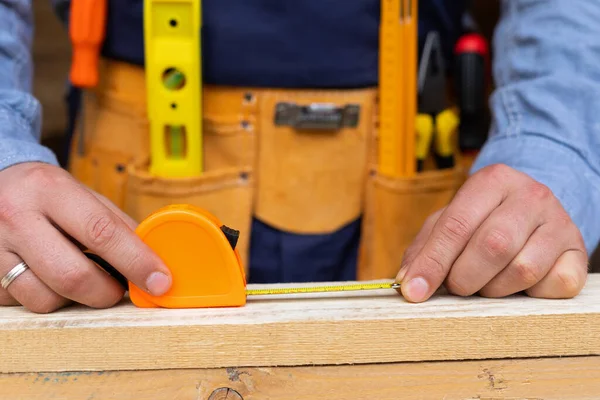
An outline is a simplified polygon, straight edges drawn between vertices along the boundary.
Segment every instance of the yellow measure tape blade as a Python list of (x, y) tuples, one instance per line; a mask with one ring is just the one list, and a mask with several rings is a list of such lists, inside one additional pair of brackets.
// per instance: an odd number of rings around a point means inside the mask
[(383, 175), (393, 177), (409, 176), (415, 173), (416, 168), (414, 128), (416, 115), (417, 23), (418, 0), (381, 0), (380, 46), (379, 52), (379, 172)]
[(282, 295), (291, 294), (312, 293), (331, 292), (354, 291), (366, 290), (389, 289), (396, 289), (400, 287), (400, 284), (396, 283), (365, 283), (363, 284), (335, 285), (329, 285), (306, 287), (283, 288), (263, 289), (247, 289), (245, 293), (249, 296), (258, 295)]
[(201, 46), (201, 0), (144, 0), (144, 23), (145, 57), (148, 120), (150, 125), (151, 173), (163, 177), (177, 177), (196, 176), (201, 174), (203, 162), (202, 135), (202, 95)]

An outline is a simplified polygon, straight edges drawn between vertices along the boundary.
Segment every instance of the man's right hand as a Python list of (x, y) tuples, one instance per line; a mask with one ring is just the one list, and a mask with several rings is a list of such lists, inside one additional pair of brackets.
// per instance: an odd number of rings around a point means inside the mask
[(30, 267), (9, 285), (6, 291), (0, 287), (0, 305), (21, 305), (36, 313), (48, 313), (63, 307), (73, 301), (95, 308), (106, 308), (115, 305), (125, 294), (120, 284), (86, 257), (81, 249), (88, 249), (103, 258), (140, 288), (144, 288), (153, 295), (161, 295), (171, 287), (171, 277), (169, 271), (159, 258), (140, 239), (134, 232), (136, 223), (108, 200), (79, 183), (66, 171), (58, 167), (40, 163), (22, 163), (0, 171), (0, 279), (23, 260)]

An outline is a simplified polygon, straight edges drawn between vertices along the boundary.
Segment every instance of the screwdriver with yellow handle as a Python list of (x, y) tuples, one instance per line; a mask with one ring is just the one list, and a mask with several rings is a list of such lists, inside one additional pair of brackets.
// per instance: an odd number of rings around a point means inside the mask
[(448, 108), (437, 115), (435, 119), (435, 128), (436, 132), (434, 141), (435, 159), (438, 169), (452, 168), (455, 164), (455, 159), (454, 155), (455, 151), (455, 139), (459, 126), (459, 118), (457, 113), (455, 110)]
[(416, 134), (416, 147), (417, 169), (418, 172), (423, 171), (425, 162), (427, 158), (432, 143), (434, 128), (434, 123), (433, 119), (430, 115), (422, 114), (418, 114), (416, 120), (415, 128)]
[(433, 141), (434, 145), (436, 165), (439, 169), (452, 168), (455, 163), (454, 155), (455, 139), (459, 124), (457, 112), (450, 107), (447, 98), (445, 72), (446, 74), (442, 53), (439, 34), (434, 31), (427, 35), (419, 68), (418, 90), (419, 96), (419, 111), (416, 121), (416, 130), (417, 142), (416, 147), (418, 171), (422, 171)]
[(459, 124), (459, 119), (456, 111), (449, 108), (443, 111), (434, 117), (424, 114), (418, 114), (415, 127), (417, 134), (416, 152), (417, 156), (417, 170), (422, 172), (432, 144), (433, 142), (434, 148), (435, 161), (438, 169), (452, 168), (455, 164), (455, 139)]

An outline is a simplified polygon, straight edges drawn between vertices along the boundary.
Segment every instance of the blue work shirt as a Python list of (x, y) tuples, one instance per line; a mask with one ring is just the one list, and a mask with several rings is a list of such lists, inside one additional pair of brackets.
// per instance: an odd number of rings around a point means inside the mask
[[(494, 75), (497, 87), (490, 101), (493, 118), (489, 138), (473, 167), (473, 172), (489, 164), (503, 163), (523, 172), (551, 188), (582, 232), (588, 252), (596, 249), (600, 236), (600, 125), (600, 48), (597, 44), (600, 34), (600, 3), (594, 0), (505, 0), (494, 43)], [(371, 86), (377, 84), (378, 1), (323, 0), (234, 2), (223, 0), (206, 0), (204, 47), (210, 56), (205, 58), (205, 78), (208, 83), (289, 87), (352, 87)], [(32, 17), (30, 0), (0, 0), (0, 170), (20, 162), (37, 161), (57, 164), (54, 154), (40, 144), (40, 105), (31, 94), (31, 60)], [(257, 281), (285, 281), (353, 279), (360, 220), (331, 235), (302, 237), (275, 230), (254, 220), (251, 264)], [(104, 51), (106, 55), (136, 63), (143, 63), (141, 19), (142, 0), (111, 0), (109, 31)], [(430, 14), (431, 21), (446, 21), (446, 33), (452, 31), (456, 15), (451, 12)], [(426, 1), (422, 1), (420, 31), (427, 29)], [(117, 28), (124, 28), (128, 35), (116, 35)], [(343, 248), (330, 247), (331, 242)], [(452, 45), (445, 44), (447, 53)]]
[[(376, 86), (378, 81), (378, 61), (380, 0), (256, 0), (250, 1), (228, 0), (203, 0), (202, 28), (203, 42), (203, 79), (206, 83), (237, 86), (299, 88), (355, 88)], [(103, 51), (106, 56), (140, 65), (144, 63), (143, 32), (143, 0), (109, 0), (109, 14), (106, 39)], [(465, 0), (421, 0), (419, 18), (420, 37), (425, 38), (424, 33), (432, 29), (440, 30), (446, 56), (450, 58), (454, 44), (460, 34)]]

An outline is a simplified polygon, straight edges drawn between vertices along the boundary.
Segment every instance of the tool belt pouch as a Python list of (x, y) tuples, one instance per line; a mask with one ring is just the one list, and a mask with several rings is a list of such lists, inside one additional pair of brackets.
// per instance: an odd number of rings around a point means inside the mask
[(399, 271), (404, 253), (422, 227), (427, 217), (448, 204), (465, 179), (464, 169), (459, 166), (452, 169), (435, 170), (422, 172), (413, 177), (401, 178), (388, 178), (374, 173), (368, 178), (366, 188), (366, 201), (362, 232), (362, 239), (359, 258), (358, 279), (364, 280), (373, 279), (394, 278)]
[(265, 90), (259, 97), (260, 111), (258, 139), (259, 157), (257, 161), (257, 185), (255, 214), (258, 219), (280, 230), (300, 234), (328, 234), (359, 218), (361, 213), (366, 171), (367, 143), (373, 124), (372, 117), (375, 100), (375, 90)]
[(150, 175), (146, 166), (129, 166), (126, 190), (126, 197), (123, 209), (128, 214), (138, 221), (143, 219), (158, 209), (170, 204), (189, 204), (201, 207), (214, 214), (224, 224), (230, 227), (242, 231), (236, 247), (246, 267), (251, 223), (251, 193), (253, 184), (250, 171), (233, 168), (206, 172), (197, 177), (185, 178), (161, 178)]
[(141, 111), (136, 111), (129, 102), (112, 93), (105, 93), (98, 91), (84, 91), (83, 96), (81, 116), (76, 125), (70, 150), (69, 165), (69, 170), (74, 177), (82, 183), (98, 193), (106, 197), (118, 207), (122, 207), (125, 199), (128, 165), (146, 154), (148, 141), (144, 134), (147, 130), (147, 125)]

